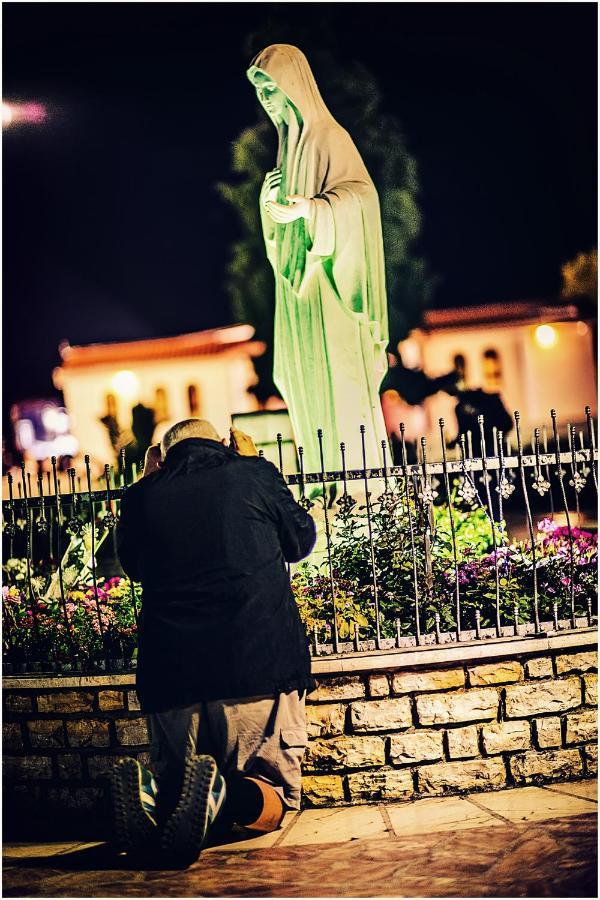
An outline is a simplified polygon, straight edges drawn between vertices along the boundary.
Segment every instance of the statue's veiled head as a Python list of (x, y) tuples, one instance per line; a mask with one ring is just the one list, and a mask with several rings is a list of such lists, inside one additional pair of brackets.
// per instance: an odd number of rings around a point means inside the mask
[(312, 72), (305, 56), (297, 47), (285, 44), (274, 44), (264, 49), (253, 59), (247, 72), (248, 78), (256, 89), (259, 101), (263, 106), (274, 123), (278, 126), (289, 121), (290, 110), (294, 111), (297, 119), (310, 128), (315, 121), (332, 117), (322, 99)]
[(253, 64), (248, 70), (247, 76), (255, 88), (259, 101), (275, 125), (279, 126), (288, 120), (290, 107), (290, 100), (270, 75)]

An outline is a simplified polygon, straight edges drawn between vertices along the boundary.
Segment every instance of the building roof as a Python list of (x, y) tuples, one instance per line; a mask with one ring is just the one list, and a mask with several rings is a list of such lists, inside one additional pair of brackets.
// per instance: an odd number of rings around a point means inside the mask
[(523, 302), (498, 303), (452, 308), (426, 310), (423, 315), (421, 327), (425, 330), (437, 330), (445, 328), (468, 327), (494, 324), (505, 325), (578, 320), (581, 316), (578, 307), (572, 304), (552, 305), (542, 301), (527, 301)]
[(66, 344), (60, 347), (63, 369), (68, 369), (98, 365), (107, 365), (181, 357), (212, 355), (231, 352), (236, 350), (253, 357), (262, 355), (265, 349), (265, 344), (259, 341), (253, 341), (254, 330), (253, 326), (241, 324), (169, 337), (146, 339), (133, 341), (73, 346)]

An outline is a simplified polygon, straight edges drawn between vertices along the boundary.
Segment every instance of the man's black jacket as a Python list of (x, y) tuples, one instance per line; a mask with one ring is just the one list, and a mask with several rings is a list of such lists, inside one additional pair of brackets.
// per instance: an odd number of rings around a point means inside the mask
[(299, 561), (311, 551), (315, 540), (315, 522), (298, 506), (277, 469), (263, 458), (242, 457), (215, 441), (190, 437), (169, 449), (163, 467), (129, 487), (123, 498), (117, 535), (119, 556), (125, 573), (143, 585), (143, 598), (139, 629), (137, 690), (143, 712), (161, 711), (206, 700), (269, 695), (296, 690), (313, 689), (307, 639), (292, 592), (285, 561)]

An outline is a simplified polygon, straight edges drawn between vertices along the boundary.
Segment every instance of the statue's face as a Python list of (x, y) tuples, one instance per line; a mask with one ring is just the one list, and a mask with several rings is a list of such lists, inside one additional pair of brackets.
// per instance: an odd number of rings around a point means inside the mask
[(273, 122), (278, 125), (288, 120), (289, 102), (287, 96), (278, 86), (269, 75), (256, 67), (252, 67), (248, 72), (248, 76), (251, 82), (255, 87), (258, 99), (261, 104)]

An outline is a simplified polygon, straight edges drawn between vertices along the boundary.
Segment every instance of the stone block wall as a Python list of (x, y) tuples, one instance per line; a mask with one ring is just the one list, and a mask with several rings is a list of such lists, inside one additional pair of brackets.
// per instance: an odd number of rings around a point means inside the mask
[[(145, 718), (140, 714), (132, 676), (107, 676), (91, 678), (5, 678), (3, 693), (3, 748), (4, 826), (8, 833), (28, 831), (27, 824), (36, 825), (42, 820), (85, 822), (88, 816), (106, 823), (109, 815), (107, 774), (116, 759), (132, 755), (149, 765), (148, 735)], [(13, 688), (15, 682), (25, 687)]]
[(323, 806), (332, 804), (409, 799), (591, 776), (597, 775), (597, 652), (591, 649), (584, 652), (560, 652), (474, 664), (466, 663), (427, 670), (362, 673), (321, 679), (306, 711), (310, 738), (304, 766), (303, 792), (306, 805)]
[[(393, 653), (362, 653), (341, 659), (325, 658), (313, 660), (318, 686), (307, 702), (309, 742), (304, 762), (303, 792), (305, 806), (323, 806), (386, 800), (399, 800), (594, 776), (597, 771), (597, 660), (595, 632), (589, 630), (567, 642), (517, 638), (513, 640)], [(149, 765), (148, 732), (136, 698), (134, 675), (63, 678), (13, 677), (4, 678), (3, 735), (4, 743), (5, 829), (17, 822), (26, 828), (33, 820), (105, 822), (108, 816), (107, 773), (115, 760), (130, 755)]]

